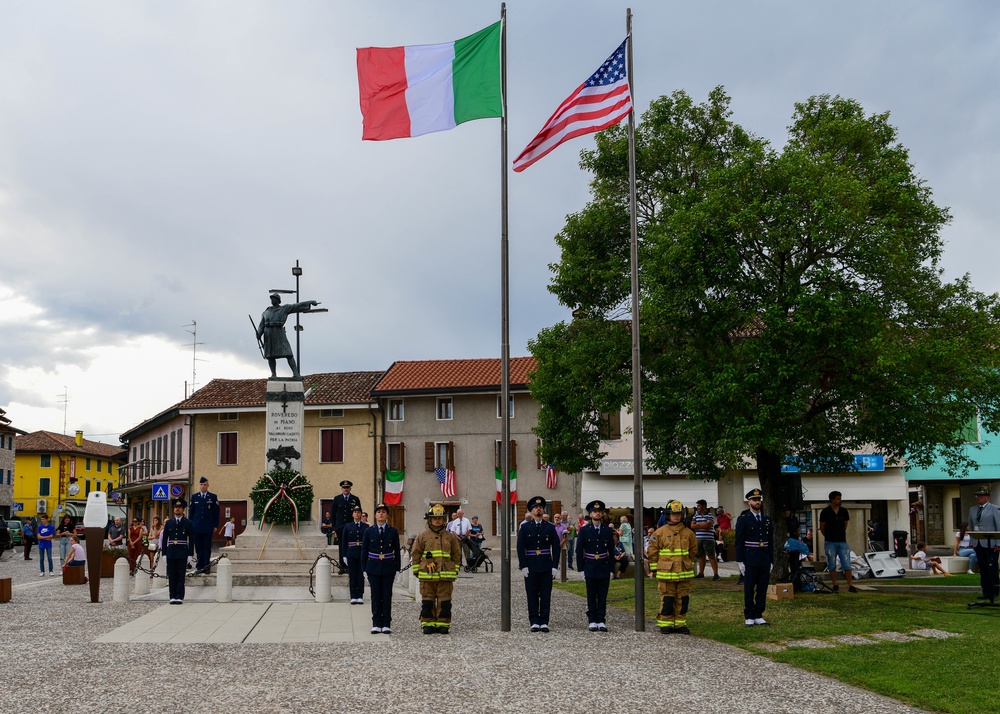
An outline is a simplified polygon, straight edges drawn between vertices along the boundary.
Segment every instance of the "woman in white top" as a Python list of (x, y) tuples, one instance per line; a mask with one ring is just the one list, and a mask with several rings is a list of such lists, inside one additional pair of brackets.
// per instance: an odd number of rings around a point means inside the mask
[(968, 573), (973, 574), (977, 561), (977, 557), (975, 551), (971, 546), (971, 540), (968, 534), (968, 523), (963, 521), (960, 525), (960, 530), (956, 535), (956, 543), (954, 548), (953, 555), (963, 557), (969, 557), (969, 566)]
[(85, 565), (86, 561), (86, 557), (85, 550), (81, 544), (77, 535), (70, 536), (70, 546), (68, 554), (64, 563), (64, 567), (71, 566)]

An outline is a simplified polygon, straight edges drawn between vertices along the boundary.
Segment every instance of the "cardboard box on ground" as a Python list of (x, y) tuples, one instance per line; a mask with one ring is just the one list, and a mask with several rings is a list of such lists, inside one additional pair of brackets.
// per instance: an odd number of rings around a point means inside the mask
[(769, 599), (776, 600), (793, 599), (793, 587), (792, 583), (780, 583), (776, 584), (768, 585), (767, 598)]

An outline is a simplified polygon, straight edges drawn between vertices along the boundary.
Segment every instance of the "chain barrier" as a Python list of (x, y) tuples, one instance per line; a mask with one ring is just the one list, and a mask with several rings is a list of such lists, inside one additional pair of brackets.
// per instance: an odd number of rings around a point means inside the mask
[(315, 576), (315, 569), (320, 560), (325, 559), (329, 560), (331, 564), (331, 573), (334, 566), (336, 566), (339, 570), (339, 564), (335, 561), (324, 551), (316, 558), (309, 571), (309, 594), (315, 598), (315, 588), (314, 584)]
[[(131, 575), (134, 576), (140, 571), (146, 573), (152, 578), (165, 578), (168, 576), (159, 574), (155, 570), (161, 558), (161, 551), (157, 550), (150, 568), (143, 567), (141, 563), (145, 560), (148, 562), (148, 558), (144, 553), (137, 561), (134, 569)], [(227, 554), (222, 554), (210, 560), (208, 568), (210, 569), (215, 566), (224, 558), (228, 558)], [(195, 577), (202, 574), (199, 570), (188, 569), (185, 574), (185, 578)]]

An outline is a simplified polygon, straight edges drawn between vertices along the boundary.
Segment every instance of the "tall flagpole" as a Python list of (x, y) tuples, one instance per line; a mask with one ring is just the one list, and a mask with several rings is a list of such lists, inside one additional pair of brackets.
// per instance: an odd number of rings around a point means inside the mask
[(509, 312), (508, 220), (507, 165), (507, 113), (506, 88), (506, 4), (501, 3), (501, 80), (502, 102), (501, 133), (501, 327), (501, 389), (502, 445), (500, 460), (502, 482), (499, 524), (501, 532), (501, 630), (508, 633), (511, 629), (511, 565), (510, 483), (509, 461), (510, 455), (510, 422), (509, 405), (510, 383)]
[[(643, 518), (643, 470), (644, 466), (642, 428), (639, 301), (637, 217), (635, 141), (634, 137), (635, 121), (635, 104), (633, 64), (632, 18), (631, 9), (627, 8), (627, 70), (633, 107), (628, 116), (629, 178), (632, 314), (632, 378), (633, 446), (634, 512), (637, 526), (642, 530)], [(638, 565), (642, 562), (642, 537), (633, 540), (636, 567), (635, 584), (635, 632), (645, 632), (645, 579), (640, 576)]]

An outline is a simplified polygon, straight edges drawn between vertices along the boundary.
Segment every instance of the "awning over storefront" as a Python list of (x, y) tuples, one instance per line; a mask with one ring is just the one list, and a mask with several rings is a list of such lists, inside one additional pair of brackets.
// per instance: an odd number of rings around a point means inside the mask
[[(643, 503), (645, 508), (662, 508), (669, 500), (676, 499), (680, 500), (687, 506), (693, 506), (697, 500), (704, 499), (711, 505), (716, 505), (719, 499), (717, 483), (698, 480), (690, 480), (683, 477), (666, 477), (659, 475), (650, 475), (643, 478)], [(601, 499), (611, 508), (629, 508), (633, 507), (633, 477), (610, 476), (589, 472), (584, 472), (581, 485), (581, 505), (585, 505), (593, 500)]]
[[(67, 502), (62, 504), (63, 514), (68, 515), (74, 518), (83, 518), (86, 504), (82, 502), (78, 503), (74, 502)], [(114, 504), (108, 504), (107, 508), (108, 510), (109, 518), (121, 517), (123, 521), (127, 519), (126, 507)]]
[[(908, 500), (907, 485), (901, 469), (897, 467), (888, 467), (885, 472), (871, 473), (808, 475), (802, 476), (803, 498), (806, 502), (827, 502), (831, 491), (836, 490), (841, 492), (845, 501), (889, 501)], [(743, 480), (744, 493), (761, 486), (756, 476), (746, 476)]]

